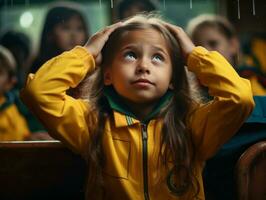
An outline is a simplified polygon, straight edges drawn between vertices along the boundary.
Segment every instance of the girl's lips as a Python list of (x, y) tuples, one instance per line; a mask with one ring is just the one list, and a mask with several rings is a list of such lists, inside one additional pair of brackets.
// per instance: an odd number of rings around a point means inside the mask
[(147, 89), (152, 86), (151, 85), (151, 84), (147, 82), (136, 82), (132, 84), (134, 85), (133, 86), (140, 89)]
[(139, 79), (135, 81), (134, 80), (132, 84), (136, 87), (138, 88), (145, 89), (149, 88), (150, 86), (155, 85), (153, 83), (146, 79)]
[(149, 84), (154, 85), (154, 83), (153, 83), (147, 79), (139, 79), (135, 81), (133, 81), (133, 84)]

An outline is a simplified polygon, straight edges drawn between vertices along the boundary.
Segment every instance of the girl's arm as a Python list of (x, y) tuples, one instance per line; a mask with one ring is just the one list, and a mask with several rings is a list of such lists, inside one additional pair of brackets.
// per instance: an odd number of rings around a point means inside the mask
[(214, 97), (214, 100), (209, 103), (198, 108), (192, 115), (190, 120), (191, 128), (196, 148), (202, 159), (206, 160), (216, 153), (217, 150), (231, 137), (235, 134), (254, 108), (254, 104), (251, 87), (249, 81), (240, 77), (226, 59), (217, 52), (210, 52), (201, 47), (196, 47), (189, 56), (188, 61), (188, 69), (196, 74), (202, 84), (208, 87), (210, 95)]
[(75, 151), (80, 153), (84, 153), (89, 139), (89, 131), (88, 127), (93, 128), (92, 126), (95, 126), (97, 120), (94, 112), (91, 112), (91, 109), (88, 103), (80, 99), (75, 99), (65, 93), (70, 87), (75, 88), (83, 79), (87, 74), (95, 69), (95, 64), (94, 60), (101, 62), (100, 52), (112, 31), (120, 25), (119, 23), (106, 28), (92, 36), (84, 47), (76, 47), (72, 50), (64, 53), (48, 61), (38, 70), (36, 74), (30, 74), (28, 78), (26, 86), (21, 92), (21, 97), (23, 101), (41, 121), (45, 126), (51, 136), (62, 141)]
[(207, 104), (200, 107), (193, 112), (189, 120), (189, 124), (192, 132), (192, 137), (196, 150), (197, 155), (203, 160), (205, 160), (214, 155), (221, 145), (225, 143), (229, 138), (233, 136), (244, 122), (251, 112), (254, 106), (251, 88), (249, 81), (240, 77), (235, 71), (232, 66), (228, 63), (226, 59), (217, 52), (210, 52), (202, 47), (195, 47), (189, 38), (185, 33), (182, 28), (166, 23), (166, 27), (170, 30), (179, 42), (184, 59), (187, 63), (188, 69), (196, 74), (202, 84), (209, 88), (209, 94), (214, 97), (214, 100)]
[(95, 67), (94, 59), (84, 47), (76, 47), (72, 50), (64, 53), (48, 61), (38, 70), (36, 74), (30, 74), (25, 87), (21, 92), (21, 97), (23, 101), (40, 120), (46, 128), (51, 136), (62, 141), (74, 150), (78, 152), (83, 152), (86, 142), (88, 141), (89, 135), (87, 126), (94, 117), (89, 114), (90, 106), (84, 101), (79, 99), (75, 99), (67, 95), (66, 92), (71, 86), (73, 88), (77, 86), (89, 71), (93, 71)]

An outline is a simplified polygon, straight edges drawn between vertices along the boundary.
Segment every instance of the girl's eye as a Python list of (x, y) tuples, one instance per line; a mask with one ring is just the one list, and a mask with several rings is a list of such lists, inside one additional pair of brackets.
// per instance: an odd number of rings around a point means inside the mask
[(158, 62), (163, 62), (164, 60), (163, 56), (162, 56), (159, 54), (155, 54), (152, 59), (153, 61)]
[(136, 54), (133, 52), (126, 52), (124, 55), (124, 57), (126, 60), (133, 61), (136, 59)]

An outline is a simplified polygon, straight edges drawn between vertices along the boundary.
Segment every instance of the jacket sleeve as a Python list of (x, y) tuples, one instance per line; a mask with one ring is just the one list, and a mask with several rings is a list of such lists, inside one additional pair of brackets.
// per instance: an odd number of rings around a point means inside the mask
[(197, 108), (190, 117), (189, 121), (191, 128), (193, 141), (198, 155), (200, 159), (205, 160), (213, 156), (216, 152), (228, 139), (234, 135), (254, 108), (254, 103), (250, 83), (249, 81), (240, 77), (226, 60), (226, 59), (217, 52), (213, 51), (208, 51), (202, 47), (196, 47), (189, 56), (188, 61), (188, 69), (196, 74), (201, 83), (209, 88), (209, 94), (215, 98), (212, 101)]
[(21, 92), (21, 99), (41, 121), (47, 129), (49, 133), (53, 137), (60, 140), (73, 150), (80, 153), (84, 153), (86, 144), (89, 138), (88, 126), (92, 125), (95, 117), (90, 110), (89, 102), (79, 99), (75, 99), (65, 93), (67, 89), (76, 87), (80, 83), (87, 73), (94, 70), (95, 66), (93, 57), (89, 54), (85, 48), (78, 46), (70, 51), (65, 52), (58, 56), (48, 61), (38, 70), (36, 74), (29, 74), (25, 88)]

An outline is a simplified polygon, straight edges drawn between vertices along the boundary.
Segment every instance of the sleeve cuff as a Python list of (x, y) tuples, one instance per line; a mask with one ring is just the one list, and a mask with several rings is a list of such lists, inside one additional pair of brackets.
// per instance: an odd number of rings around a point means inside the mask
[(77, 46), (75, 47), (71, 50), (69, 51), (74, 54), (75, 54), (75, 55), (83, 60), (84, 60), (84, 64), (87, 66), (90, 66), (90, 68), (95, 69), (95, 62), (93, 56), (89, 53), (87, 49), (81, 46)]
[(203, 56), (210, 52), (209, 51), (203, 47), (199, 46), (198, 46), (194, 48), (190, 54), (188, 58), (187, 65), (188, 69), (192, 71), (195, 71), (191, 69), (193, 69), (193, 68), (198, 66), (200, 63), (202, 55)]

